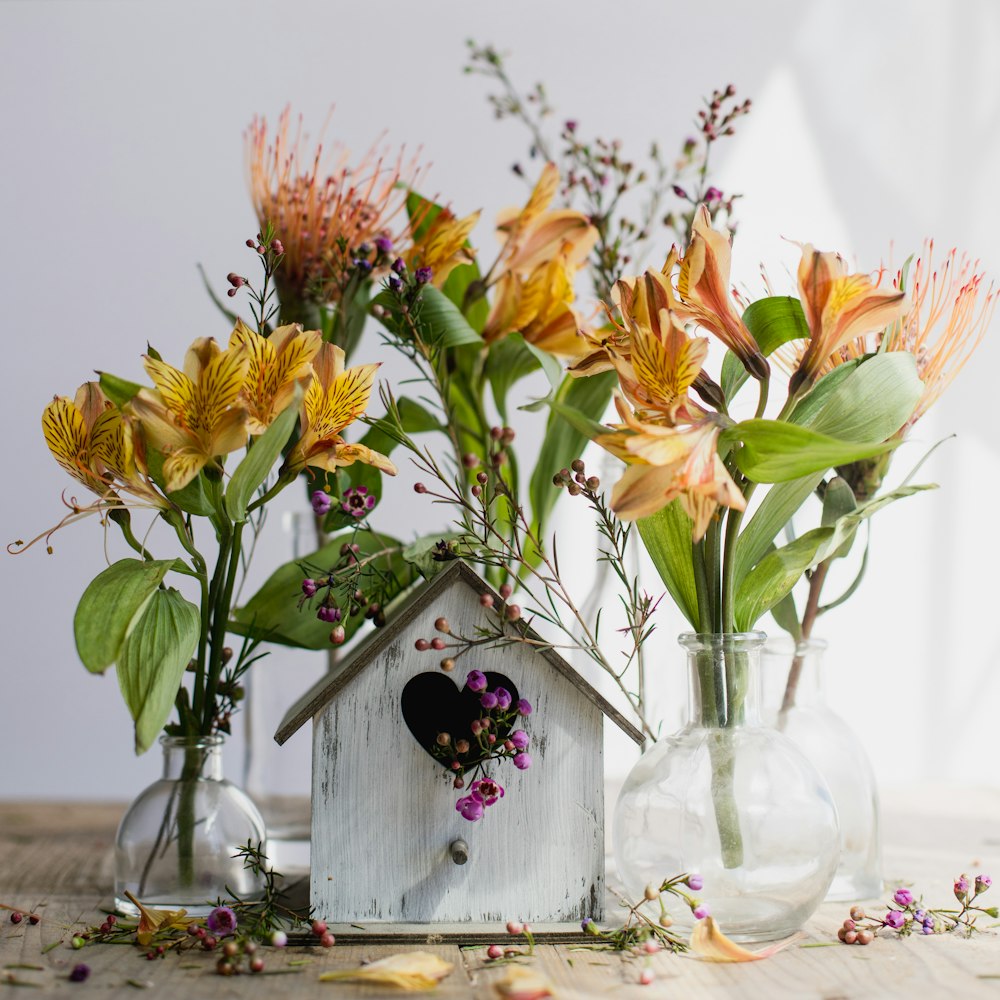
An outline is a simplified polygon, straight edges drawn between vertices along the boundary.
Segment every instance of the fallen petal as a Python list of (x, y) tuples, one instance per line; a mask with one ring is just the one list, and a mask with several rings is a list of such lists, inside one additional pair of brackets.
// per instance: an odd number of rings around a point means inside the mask
[(803, 937), (800, 932), (758, 951), (750, 951), (737, 944), (724, 935), (713, 918), (709, 916), (697, 922), (691, 935), (690, 946), (693, 953), (706, 961), (721, 962), (744, 962), (761, 960), (769, 957)]
[(534, 970), (518, 966), (511, 966), (504, 977), (494, 982), (493, 986), (498, 996), (508, 1000), (540, 1000), (545, 997), (552, 997), (556, 995), (554, 988), (548, 979), (540, 973)]
[(320, 981), (356, 981), (392, 985), (406, 991), (420, 991), (431, 990), (452, 971), (453, 965), (432, 953), (419, 951), (399, 954), (378, 960), (356, 969), (333, 971), (320, 975)]

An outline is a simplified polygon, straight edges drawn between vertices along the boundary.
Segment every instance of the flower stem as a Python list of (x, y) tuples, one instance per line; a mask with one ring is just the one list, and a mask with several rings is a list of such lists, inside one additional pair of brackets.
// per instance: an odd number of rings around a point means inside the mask
[[(813, 572), (810, 581), (808, 597), (801, 624), (801, 636), (803, 640), (809, 639), (818, 613), (820, 598), (825, 579), (830, 566), (830, 559), (820, 563)], [(798, 686), (805, 658), (797, 649), (787, 679), (780, 711), (783, 715), (794, 706)]]

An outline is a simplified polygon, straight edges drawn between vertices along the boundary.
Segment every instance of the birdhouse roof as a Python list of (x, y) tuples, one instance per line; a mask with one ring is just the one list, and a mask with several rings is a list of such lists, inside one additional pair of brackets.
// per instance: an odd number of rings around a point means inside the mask
[[(424, 585), (415, 589), (395, 612), (388, 624), (372, 633), (340, 664), (305, 693), (288, 711), (273, 738), (282, 745), (308, 720), (312, 718), (328, 704), (359, 674), (381, 654), (416, 617), (425, 613), (439, 595), (458, 582), (465, 584), (477, 597), (484, 593), (491, 593), (497, 602), (501, 601), (499, 595), (464, 561), (456, 559)], [(644, 735), (630, 722), (552, 648), (531, 646), (531, 651), (543, 659), (595, 705), (627, 735), (640, 746), (644, 741)], [(521, 621), (508, 626), (528, 638), (539, 638), (535, 632)]]

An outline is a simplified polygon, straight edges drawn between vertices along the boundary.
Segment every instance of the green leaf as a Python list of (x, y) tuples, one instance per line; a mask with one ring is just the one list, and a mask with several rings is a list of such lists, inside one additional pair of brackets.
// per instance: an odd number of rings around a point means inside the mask
[(656, 513), (636, 522), (641, 539), (655, 566), (667, 590), (677, 606), (695, 629), (699, 629), (699, 609), (693, 567), (692, 521), (680, 505), (680, 500), (675, 500)]
[(811, 429), (780, 421), (761, 419), (750, 419), (729, 428), (720, 435), (719, 448), (737, 443), (743, 444), (734, 451), (735, 462), (747, 478), (759, 483), (785, 482), (862, 459), (876, 456), (894, 448), (896, 443), (879, 440), (859, 443), (839, 440)]
[[(183, 511), (198, 516), (211, 517), (218, 514), (205, 488), (205, 479), (204, 472), (200, 472), (191, 482), (181, 489), (168, 494), (170, 501)], [(164, 459), (162, 454), (151, 449), (146, 455), (151, 478), (166, 493), (162, 471)]]
[(145, 611), (126, 639), (118, 656), (116, 670), (121, 691), (135, 724), (135, 749), (137, 754), (143, 753), (150, 747), (165, 724), (172, 708), (187, 665), (197, 646), (201, 626), (199, 610), (175, 589), (156, 590)]
[[(835, 476), (826, 486), (823, 498), (823, 504), (821, 518), (821, 526), (827, 526), (834, 525), (839, 519), (855, 510), (857, 506), (853, 491), (847, 482), (841, 476)], [(855, 533), (852, 532), (841, 547), (830, 558), (844, 558), (848, 555), (853, 544)]]
[(469, 323), (457, 306), (440, 291), (432, 285), (428, 285), (423, 288), (419, 301), (419, 307), (415, 314), (415, 321), (421, 337), (426, 343), (438, 348), (452, 348), (471, 344), (482, 345), (482, 338)]
[(143, 387), (136, 383), (121, 378), (106, 372), (98, 372), (100, 387), (108, 398), (120, 409), (133, 399)]
[(541, 368), (543, 369), (553, 391), (557, 392), (563, 380), (562, 365), (555, 357), (525, 341), (520, 333), (513, 332), (492, 344), (487, 355), (485, 373), (490, 382), (495, 403), (503, 422), (508, 422), (507, 395), (514, 384)]
[(786, 631), (798, 643), (801, 639), (801, 625), (795, 604), (794, 595), (791, 591), (771, 609), (772, 616), (777, 625)]
[(484, 328), (490, 312), (490, 306), (485, 294), (479, 294), (482, 287), (479, 268), (475, 261), (455, 267), (448, 276), (442, 287), (443, 292), (463, 313), (474, 330), (480, 334)]
[(115, 562), (91, 581), (81, 598), (74, 617), (74, 634), (78, 653), (85, 667), (92, 672), (101, 673), (115, 662), (123, 644), (172, 565), (174, 560), (145, 561), (127, 558)]
[(254, 440), (232, 475), (225, 496), (226, 513), (233, 522), (246, 521), (247, 508), (255, 492), (267, 478), (294, 430), (298, 419), (299, 406), (302, 396), (302, 388), (297, 386), (292, 400), (259, 437)]
[[(303, 577), (311, 573), (321, 575), (340, 562), (340, 545), (354, 537), (352, 533), (343, 533), (313, 553), (287, 563), (277, 569), (243, 607), (234, 610), (229, 631), (284, 645), (314, 649), (328, 649), (331, 626), (316, 619), (315, 608), (298, 607)], [(383, 574), (386, 603), (421, 578), (416, 570), (397, 553), (374, 560), (371, 564), (375, 572)], [(356, 539), (362, 546), (361, 559), (365, 553), (400, 545), (398, 541), (381, 534), (376, 539), (365, 532), (359, 532)], [(362, 615), (345, 617), (342, 623), (349, 639), (363, 622)]]
[(783, 547), (774, 549), (762, 558), (739, 585), (735, 599), (735, 616), (737, 629), (742, 632), (752, 629), (759, 618), (784, 598), (806, 570), (830, 558), (855, 532), (859, 524), (884, 507), (896, 501), (934, 487), (925, 485), (903, 487), (870, 500), (837, 519), (836, 523), (811, 530)]
[(866, 358), (834, 384), (833, 389), (824, 393), (817, 408), (806, 407), (812, 396), (837, 370), (824, 378), (791, 414), (791, 421), (845, 441), (867, 442), (887, 440), (903, 427), (918, 403), (924, 388), (917, 373), (915, 359), (909, 352), (896, 351)]
[[(561, 469), (569, 466), (574, 459), (579, 458), (591, 436), (591, 427), (582, 430), (557, 412), (551, 412), (529, 485), (529, 497), (534, 528), (542, 538), (546, 523), (561, 491), (553, 485), (552, 478)], [(618, 376), (613, 372), (607, 372), (584, 378), (574, 378), (566, 375), (554, 399), (577, 413), (601, 419), (607, 407)]]
[(558, 391), (564, 376), (562, 365), (555, 356), (527, 341), (524, 341), (526, 348), (538, 361), (549, 382), (552, 391)]
[(426, 198), (415, 191), (411, 190), (407, 193), (406, 206), (407, 216), (411, 223), (416, 219), (419, 219), (419, 223), (412, 233), (412, 242), (418, 242), (426, 235), (431, 225), (443, 209), (442, 206)]
[[(793, 340), (808, 338), (810, 333), (800, 301), (796, 298), (788, 296), (771, 296), (756, 301), (750, 304), (743, 314), (743, 321), (755, 339), (763, 354), (768, 357), (775, 349)], [(727, 352), (723, 362), (721, 377), (721, 385), (727, 400), (731, 400), (749, 376), (741, 361), (732, 352)]]

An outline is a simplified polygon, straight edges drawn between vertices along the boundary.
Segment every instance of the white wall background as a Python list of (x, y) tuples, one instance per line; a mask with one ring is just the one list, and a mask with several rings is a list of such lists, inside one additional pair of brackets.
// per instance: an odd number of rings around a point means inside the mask
[[(778, 285), (796, 259), (782, 235), (837, 249), (869, 268), (893, 252), (897, 263), (927, 235), (967, 249), (1000, 273), (995, 182), (1000, 173), (1000, 8), (991, 0), (718, 3), (710, 6), (648, 0), (521, 0), (475, 5), (453, 0), (375, 4), (306, 0), (281, 2), (49, 2), (0, 3), (0, 98), (3, 110), (0, 270), (6, 313), (0, 524), (4, 542), (38, 533), (61, 517), (60, 491), (72, 485), (49, 457), (39, 430), (40, 411), (54, 393), (70, 395), (95, 367), (138, 378), (146, 340), (175, 360), (194, 336), (227, 334), (202, 289), (194, 265), (200, 260), (221, 287), (226, 272), (249, 267), (243, 241), (255, 228), (244, 179), (241, 131), (256, 112), (273, 119), (288, 102), (318, 129), (336, 103), (329, 131), (360, 152), (385, 128), (393, 142), (422, 147), (434, 165), (428, 185), (464, 212), (483, 206), (485, 219), (524, 194), (508, 167), (524, 150), (518, 126), (491, 121), (481, 80), (460, 75), (469, 35), (511, 52), (510, 68), (525, 85), (544, 78), (556, 107), (590, 131), (619, 136), (638, 153), (655, 137), (671, 150), (688, 131), (701, 94), (733, 80), (756, 109), (718, 159), (721, 187), (743, 191), (735, 278), (756, 288), (757, 263), (764, 260)], [(991, 525), (1000, 476), (992, 403), (1000, 348), (996, 329), (953, 391), (921, 425), (910, 456), (948, 432), (960, 436), (938, 452), (926, 472), (944, 488), (901, 505), (876, 524), (870, 574), (861, 592), (823, 625), (831, 641), (831, 700), (866, 738), (880, 779), (888, 785), (930, 778), (997, 785), (993, 745), (1000, 640), (995, 631), (999, 545)], [(112, 677), (89, 677), (75, 658), (71, 622), (78, 595), (103, 564), (103, 539), (95, 521), (57, 534), (54, 551), (0, 558), (4, 639), (0, 671), (0, 797), (130, 798), (158, 772), (157, 753), (132, 757), (130, 725)], [(662, 710), (667, 729), (679, 718), (684, 666), (669, 637), (682, 629), (677, 614), (666, 610), (661, 624)], [(278, 711), (316, 676), (316, 656), (277, 652), (266, 668)], [(258, 557), (258, 579), (291, 552), (277, 514)], [(290, 790), (308, 788), (308, 739), (281, 757)], [(413, 515), (406, 473), (391, 503), (398, 514)], [(612, 772), (629, 766), (615, 741)], [(493, 246), (485, 224), (478, 243)]]

